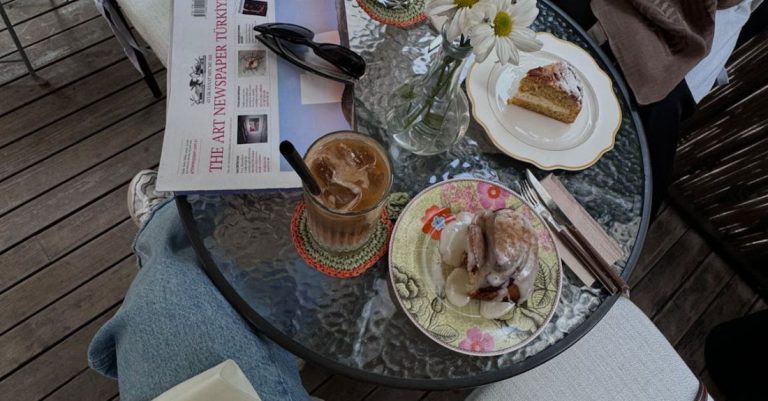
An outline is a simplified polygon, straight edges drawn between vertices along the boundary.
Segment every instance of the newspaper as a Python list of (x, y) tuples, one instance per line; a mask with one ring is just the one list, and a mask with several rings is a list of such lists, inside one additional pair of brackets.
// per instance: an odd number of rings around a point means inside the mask
[(256, 40), (254, 26), (273, 21), (288, 22), (304, 26), (315, 32), (317, 42), (338, 43), (347, 39), (339, 31), (339, 26), (345, 26), (344, 13), (337, 10), (337, 0), (188, 0), (174, 3), (167, 120), (157, 186), (158, 190), (184, 192), (281, 188), (301, 187), (299, 178), (279, 154), (279, 142), (289, 139), (302, 154), (317, 137), (332, 131), (350, 129), (350, 125), (342, 111), (343, 84), (314, 75), (283, 60)]

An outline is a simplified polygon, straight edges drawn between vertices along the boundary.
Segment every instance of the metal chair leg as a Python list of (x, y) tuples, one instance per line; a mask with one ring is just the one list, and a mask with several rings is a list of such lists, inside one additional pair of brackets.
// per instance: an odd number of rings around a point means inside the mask
[(162, 92), (151, 71), (144, 55), (140, 52), (134, 49), (135, 53), (137, 59), (145, 82), (148, 86), (154, 97), (158, 98), (162, 97)]
[[(133, 51), (141, 73), (145, 82), (148, 86), (153, 96), (156, 98), (162, 97), (162, 92), (154, 77), (154, 76), (143, 53), (138, 49), (131, 47), (132, 52)], [(129, 27), (126, 20), (115, 0), (104, 0), (110, 3), (111, 7), (116, 15), (110, 17), (115, 18), (119, 18), (121, 23), (126, 27)], [(135, 37), (132, 32), (128, 32), (134, 41), (135, 43)]]
[(49, 83), (44, 79), (38, 76), (27, 55), (21, 43), (9, 18), (6, 13), (3, 3), (0, 0), (0, 16), (3, 20), (21, 58), (21, 60), (12, 60), (15, 61), (20, 61), (24, 63), (31, 77), (41, 85), (48, 85)]

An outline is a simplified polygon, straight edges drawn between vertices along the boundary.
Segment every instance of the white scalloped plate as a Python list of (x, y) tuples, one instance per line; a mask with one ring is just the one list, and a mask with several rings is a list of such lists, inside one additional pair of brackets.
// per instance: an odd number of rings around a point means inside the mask
[[(520, 62), (518, 66), (510, 65), (502, 66), (493, 51), (483, 63), (473, 63), (467, 78), (467, 91), (471, 101), (473, 116), (481, 124), (496, 147), (513, 158), (531, 163), (542, 169), (580, 170), (595, 164), (603, 154), (612, 149), (622, 118), (619, 102), (613, 90), (611, 79), (587, 52), (574, 44), (560, 39), (548, 33), (539, 33), (537, 37), (545, 44), (540, 52), (520, 53)], [(566, 61), (571, 64), (582, 82), (583, 94), (582, 110), (574, 123), (567, 124), (506, 102), (516, 91), (520, 80), (530, 69), (557, 61)]]

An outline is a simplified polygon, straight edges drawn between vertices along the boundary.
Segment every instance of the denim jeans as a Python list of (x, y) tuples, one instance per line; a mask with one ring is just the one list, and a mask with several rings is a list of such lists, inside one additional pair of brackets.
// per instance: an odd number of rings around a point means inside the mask
[(149, 401), (179, 383), (228, 359), (236, 361), (264, 401), (291, 400), (308, 400), (309, 396), (301, 384), (295, 357), (252, 329), (221, 295), (202, 270), (184, 231), (174, 201), (159, 205), (150, 219), (140, 230), (134, 244), (139, 270), (118, 312), (96, 333), (88, 351), (89, 364), (95, 370), (109, 377), (118, 379), (121, 401)]

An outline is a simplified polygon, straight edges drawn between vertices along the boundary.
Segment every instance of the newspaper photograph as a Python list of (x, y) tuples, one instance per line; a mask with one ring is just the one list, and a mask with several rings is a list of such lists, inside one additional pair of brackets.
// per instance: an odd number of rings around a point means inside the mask
[(277, 21), (301, 25), (313, 31), (315, 42), (340, 43), (339, 23), (335, 0), (306, 1), (302, 0), (194, 0), (174, 3), (166, 126), (157, 186), (158, 190), (184, 192), (281, 188), (298, 188), (302, 182), (279, 153), (279, 142), (289, 139), (302, 154), (314, 140), (328, 132), (351, 128), (342, 111), (343, 84), (317, 76), (282, 59), (256, 40), (254, 26)]

